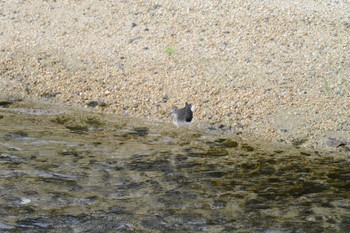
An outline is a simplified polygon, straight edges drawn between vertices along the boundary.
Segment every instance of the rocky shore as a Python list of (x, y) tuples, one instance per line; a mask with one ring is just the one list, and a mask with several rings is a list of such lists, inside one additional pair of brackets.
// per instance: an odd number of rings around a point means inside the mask
[(148, 119), (152, 121), (171, 122), (167, 114), (173, 105), (183, 106), (186, 101), (196, 105), (194, 124), (200, 126), (225, 129), (232, 128), (235, 133), (247, 137), (291, 144), (302, 147), (347, 150), (350, 139), (350, 3), (345, 1), (320, 0), (306, 1), (170, 1), (166, 0), (154, 1), (17, 1), (0, 1), (0, 100), (15, 98), (36, 100), (40, 99), (75, 106), (101, 107), (101, 111)]

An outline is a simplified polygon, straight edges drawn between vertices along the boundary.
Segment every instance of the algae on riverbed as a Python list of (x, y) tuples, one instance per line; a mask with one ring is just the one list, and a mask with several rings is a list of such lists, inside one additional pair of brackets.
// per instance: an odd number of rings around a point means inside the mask
[[(217, 135), (204, 132), (199, 129), (178, 129), (172, 126), (109, 116), (80, 110), (43, 109), (36, 106), (19, 110), (0, 108), (2, 116), (0, 130), (0, 188), (2, 192), (0, 206), (4, 211), (0, 213), (0, 229), (12, 232), (29, 230), (63, 231), (83, 231), (98, 230), (128, 232), (133, 231), (146, 232), (194, 231), (229, 232), (260, 231), (307, 232), (315, 230), (345, 232), (350, 226), (350, 196), (349, 192), (350, 160), (347, 154), (328, 154), (282, 146), (266, 145), (251, 141), (245, 141), (234, 135)], [(33, 109), (39, 108), (41, 113), (56, 112), (56, 115), (33, 115)]]

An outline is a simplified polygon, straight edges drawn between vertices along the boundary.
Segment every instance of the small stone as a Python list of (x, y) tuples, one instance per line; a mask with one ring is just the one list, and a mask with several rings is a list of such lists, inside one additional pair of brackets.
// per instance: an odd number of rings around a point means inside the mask
[(46, 92), (42, 94), (41, 97), (44, 98), (53, 98), (57, 96), (57, 94), (61, 94), (59, 92), (57, 93), (52, 93)]
[(344, 146), (348, 143), (342, 140), (339, 140), (335, 138), (329, 137), (326, 143), (328, 145), (326, 146), (335, 147), (339, 148), (338, 147)]
[(293, 139), (292, 141), (292, 145), (295, 146), (299, 146), (305, 143), (306, 141), (307, 143), (307, 139)]
[(98, 106), (98, 101), (91, 101), (86, 105), (89, 107), (94, 107)]
[(169, 100), (169, 96), (168, 95), (164, 95), (162, 98), (163, 102), (165, 103)]
[(148, 134), (149, 132), (149, 128), (145, 127), (138, 127), (134, 128), (131, 130), (126, 131), (130, 134), (136, 134), (134, 135), (144, 136)]
[(301, 151), (300, 154), (306, 156), (311, 156), (311, 154), (307, 152)]
[(222, 148), (214, 147), (210, 147), (207, 152), (207, 155), (210, 156), (224, 156), (228, 155), (228, 153), (226, 149)]
[(209, 142), (208, 144), (212, 144), (218, 147), (225, 148), (233, 148), (238, 146), (238, 143), (237, 142), (232, 140), (228, 138), (224, 139), (226, 138), (220, 138), (222, 139), (218, 139), (214, 141), (214, 143)]
[(89, 107), (98, 107), (96, 106), (101, 107), (106, 107), (107, 105), (105, 102), (101, 101), (91, 101), (86, 105)]
[(241, 149), (245, 151), (250, 152), (254, 151), (254, 148), (251, 146), (247, 144), (242, 144)]

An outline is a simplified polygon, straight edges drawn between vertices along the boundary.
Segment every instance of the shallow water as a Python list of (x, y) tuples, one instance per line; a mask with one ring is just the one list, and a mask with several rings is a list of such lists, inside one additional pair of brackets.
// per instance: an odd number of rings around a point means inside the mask
[(185, 129), (164, 125), (108, 116), (84, 111), (69, 111), (65, 109), (37, 106), (21, 103), (15, 103), (0, 107), (0, 232), (196, 232), (348, 232), (350, 228), (350, 169), (349, 156), (342, 154), (325, 154), (293, 148), (269, 146), (243, 141), (235, 136), (212, 134), (196, 129)]

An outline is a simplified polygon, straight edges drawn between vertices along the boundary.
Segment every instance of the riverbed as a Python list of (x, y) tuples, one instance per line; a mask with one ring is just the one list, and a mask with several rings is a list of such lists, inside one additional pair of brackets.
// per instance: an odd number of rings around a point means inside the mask
[(269, 145), (255, 141), (244, 140), (236, 135), (205, 131), (194, 127), (178, 129), (174, 126), (78, 109), (24, 102), (13, 102), (0, 108), (0, 226), (0, 232), (204, 232), (347, 232), (350, 227), (350, 171), (349, 156), (344, 153), (325, 153), (282, 145)]

